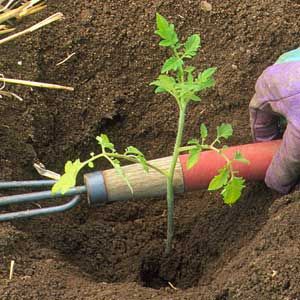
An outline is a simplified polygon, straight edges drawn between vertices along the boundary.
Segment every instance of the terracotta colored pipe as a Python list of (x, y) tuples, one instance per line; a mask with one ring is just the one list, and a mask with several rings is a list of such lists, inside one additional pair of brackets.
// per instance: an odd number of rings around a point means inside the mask
[[(239, 150), (250, 163), (248, 164), (244, 164), (236, 161), (233, 166), (240, 176), (246, 179), (246, 181), (257, 181), (264, 180), (266, 171), (276, 151), (277, 151), (282, 140), (278, 140), (274, 141), (257, 143), (231, 147), (224, 151), (229, 158), (233, 158), (235, 152)], [(185, 191), (190, 191), (208, 187), (209, 183), (214, 176), (217, 175), (219, 169), (223, 167), (226, 161), (219, 154), (214, 151), (207, 151), (202, 153), (201, 154), (199, 160), (195, 166), (189, 170), (186, 168), (188, 155), (180, 155), (180, 161), (183, 173), (184, 187)]]

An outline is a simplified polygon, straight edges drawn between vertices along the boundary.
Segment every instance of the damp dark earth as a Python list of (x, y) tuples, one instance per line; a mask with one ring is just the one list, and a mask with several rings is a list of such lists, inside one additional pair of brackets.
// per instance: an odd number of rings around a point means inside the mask
[[(4, 97), (0, 99), (0, 180), (40, 179), (32, 164), (38, 161), (57, 172), (62, 172), (66, 160), (86, 157), (98, 148), (94, 138), (101, 133), (106, 133), (120, 150), (129, 145), (135, 145), (150, 159), (171, 155), (176, 133), (178, 110), (167, 96), (155, 95), (149, 83), (156, 78), (168, 53), (159, 47), (155, 29), (155, 13), (159, 12), (175, 24), (180, 36), (185, 37), (198, 32), (202, 39), (202, 48), (193, 63), (200, 70), (216, 65), (216, 86), (203, 94), (201, 105), (190, 105), (185, 132), (186, 141), (198, 133), (200, 123), (205, 122), (212, 131), (220, 123), (232, 123), (234, 135), (228, 145), (251, 143), (248, 109), (257, 77), (283, 53), (299, 46), (300, 2), (288, 0), (219, 1), (213, 0), (203, 6), (203, 1), (180, 1), (86, 0), (47, 1), (47, 9), (23, 21), (21, 26), (27, 27), (55, 12), (63, 12), (65, 19), (0, 47), (0, 71), (9, 78), (19, 78), (43, 82), (51, 82), (75, 87), (74, 92), (14, 86), (10, 89), (22, 97), (23, 101)], [(174, 248), (169, 256), (164, 254), (166, 234), (166, 198), (134, 200), (91, 209), (84, 200), (79, 207), (68, 212), (51, 216), (0, 224), (0, 300), (29, 299), (51, 299), (132, 300), (136, 299), (241, 300), (300, 300), (300, 192), (295, 192), (283, 197), (271, 191), (262, 183), (248, 183), (240, 201), (232, 207), (224, 205), (219, 195), (205, 191), (193, 192), (176, 196)], [(11, 260), (15, 262), (13, 280), (8, 280)], [(0, 212), (9, 212), (16, 207), (4, 207)], [(98, 164), (98, 169), (105, 169), (108, 165)], [(73, 53), (64, 64), (57, 64)], [(30, 202), (25, 208), (35, 208)]]

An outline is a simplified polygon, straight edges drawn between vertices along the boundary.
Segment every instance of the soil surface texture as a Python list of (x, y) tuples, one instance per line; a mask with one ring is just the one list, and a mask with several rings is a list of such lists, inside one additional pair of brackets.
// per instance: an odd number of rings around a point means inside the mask
[[(254, 92), (255, 81), (264, 69), (275, 61), (281, 53), (299, 47), (300, 1), (293, 0), (221, 0), (210, 0), (211, 8), (200, 1), (176, 0), (105, 0), (74, 0), (56, 1), (52, 0), (45, 11), (27, 19), (19, 28), (26, 27), (59, 10), (66, 16), (64, 20), (0, 47), (0, 72), (7, 77), (62, 84), (75, 87), (73, 92), (11, 86), (6, 87), (22, 97), (23, 101), (2, 97), (0, 101), (0, 180), (40, 179), (33, 167), (33, 162), (42, 162), (51, 170), (61, 172), (67, 159), (87, 158), (90, 152), (97, 151), (96, 136), (105, 131), (120, 150), (131, 144), (137, 147), (150, 159), (170, 155), (175, 140), (178, 112), (174, 103), (167, 96), (155, 95), (149, 83), (155, 79), (168, 53), (158, 46), (158, 39), (154, 34), (156, 12), (160, 12), (175, 24), (180, 36), (184, 38), (193, 33), (201, 33), (202, 47), (199, 55), (192, 61), (197, 68), (218, 67), (215, 88), (203, 94), (201, 104), (190, 105), (185, 132), (185, 141), (196, 136), (201, 122), (206, 123), (212, 132), (222, 122), (233, 124), (234, 135), (228, 145), (251, 143), (248, 112), (248, 104)], [(91, 210), (85, 201), (78, 207), (64, 214), (0, 224), (0, 300), (72, 299), (111, 300), (173, 299), (228, 300), (300, 300), (300, 192), (282, 197), (267, 189), (263, 183), (249, 183), (240, 202), (232, 207), (225, 206), (218, 195), (204, 191), (177, 196), (175, 214), (176, 231), (173, 250), (170, 256), (163, 255), (166, 233), (166, 204), (164, 198), (118, 203)], [(8, 280), (11, 260), (15, 262), (13, 280)], [(63, 64), (56, 65), (72, 53), (76, 53)], [(0, 212), (12, 211), (12, 207), (3, 207)], [(25, 208), (36, 208), (36, 204), (28, 204)], [(105, 169), (107, 165), (99, 163), (98, 168)]]

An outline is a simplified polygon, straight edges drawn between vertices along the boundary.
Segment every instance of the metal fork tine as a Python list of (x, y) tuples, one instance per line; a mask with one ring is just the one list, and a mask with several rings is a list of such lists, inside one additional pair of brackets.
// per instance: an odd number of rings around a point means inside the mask
[(65, 204), (52, 207), (43, 208), (24, 211), (14, 212), (10, 213), (0, 214), (0, 222), (3, 221), (9, 221), (17, 219), (25, 218), (29, 218), (37, 216), (47, 215), (55, 213), (67, 211), (76, 206), (80, 203), (80, 196), (78, 195), (73, 198), (73, 199), (66, 203)]
[(77, 195), (84, 193), (86, 193), (87, 189), (85, 186), (78, 186), (80, 187), (75, 187), (69, 190), (64, 194), (55, 194), (50, 191), (45, 191), (30, 193), (22, 194), (7, 196), (0, 197), (0, 206), (30, 202), (40, 201), (62, 197), (65, 197)]
[(0, 181), (0, 190), (18, 188), (28, 188), (28, 187), (32, 188), (36, 188), (49, 187), (55, 184), (56, 181), (54, 180), (31, 180), (27, 181)]

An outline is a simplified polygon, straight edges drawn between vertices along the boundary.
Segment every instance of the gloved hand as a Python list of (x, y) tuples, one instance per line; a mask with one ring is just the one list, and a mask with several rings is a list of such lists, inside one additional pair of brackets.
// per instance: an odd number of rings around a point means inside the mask
[(300, 48), (295, 50), (288, 52), (279, 57), (276, 63), (265, 70), (257, 81), (255, 89), (256, 92), (249, 104), (251, 128), (254, 141), (267, 141), (280, 138), (280, 116), (286, 117), (287, 122), (287, 126), (283, 136), (283, 140), (281, 145), (274, 157), (266, 173), (265, 182), (267, 186), (275, 190), (284, 194), (288, 193), (299, 181), (300, 177)]

